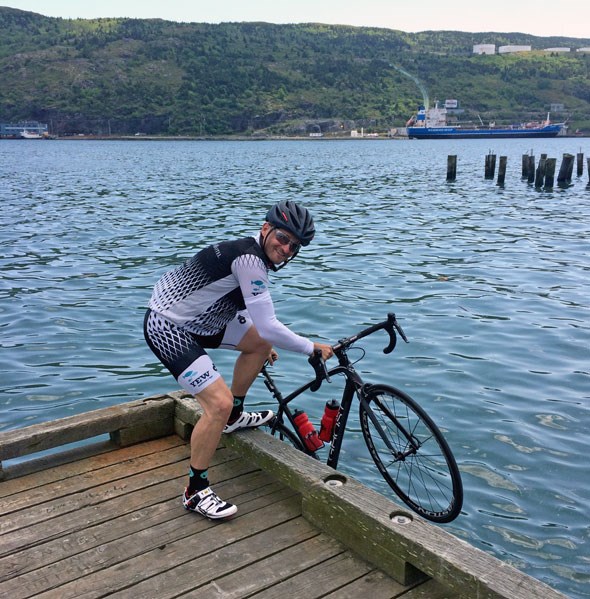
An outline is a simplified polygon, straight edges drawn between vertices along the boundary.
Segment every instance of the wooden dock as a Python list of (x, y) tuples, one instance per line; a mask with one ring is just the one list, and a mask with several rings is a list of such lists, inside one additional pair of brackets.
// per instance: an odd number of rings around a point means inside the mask
[[(565, 597), (549, 587), (465, 543), (378, 494), (259, 431), (246, 431), (224, 437), (209, 474), (219, 493), (239, 506), (238, 514), (227, 522), (213, 522), (184, 510), (179, 498), (187, 477), (189, 448), (186, 440), (199, 413), (192, 398), (177, 392), (0, 434), (0, 514), (0, 596), (12, 599), (85, 597), (160, 598), (170, 597), (229, 598), (353, 598), (369, 596), (373, 599), (400, 597), (405, 599), (470, 597), (485, 598), (552, 598)], [(109, 438), (14, 464), (9, 460), (107, 433)]]

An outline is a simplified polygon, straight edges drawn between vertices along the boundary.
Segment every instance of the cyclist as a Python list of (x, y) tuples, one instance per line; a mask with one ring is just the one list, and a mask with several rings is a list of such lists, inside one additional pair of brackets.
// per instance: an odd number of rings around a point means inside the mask
[[(258, 427), (273, 418), (272, 411), (248, 412), (243, 411), (245, 397), (266, 359), (272, 362), (278, 357), (272, 346), (309, 355), (318, 348), (325, 360), (334, 354), (330, 345), (312, 341), (294, 333), (276, 318), (268, 283), (268, 270), (277, 271), (295, 258), (301, 247), (309, 245), (315, 234), (313, 218), (306, 208), (292, 201), (281, 201), (271, 207), (260, 230), (255, 236), (213, 244), (203, 249), (179, 266), (165, 273), (155, 285), (144, 321), (144, 334), (149, 347), (177, 380), (181, 387), (197, 397), (203, 412), (192, 433), (189, 481), (182, 498), (183, 507), (212, 519), (231, 517), (237, 510), (236, 506), (223, 500), (211, 489), (208, 478), (208, 467), (222, 434), (245, 428)], [(226, 384), (207, 353), (208, 348), (228, 348), (240, 352), (235, 363), (231, 387)]]

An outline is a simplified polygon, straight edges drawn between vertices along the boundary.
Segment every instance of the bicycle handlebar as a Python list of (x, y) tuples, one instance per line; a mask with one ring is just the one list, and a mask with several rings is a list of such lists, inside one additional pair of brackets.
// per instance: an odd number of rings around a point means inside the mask
[[(331, 347), (335, 353), (343, 350), (350, 346), (357, 341), (382, 329), (386, 330), (389, 335), (389, 344), (382, 350), (386, 354), (391, 353), (395, 347), (397, 342), (396, 330), (406, 343), (410, 343), (401, 326), (398, 322), (394, 313), (388, 313), (386, 320), (371, 326), (356, 334), (350, 337), (342, 339), (335, 345)], [(314, 382), (310, 384), (310, 389), (313, 393), (318, 390), (323, 380), (331, 381), (328, 372), (325, 361), (321, 357), (321, 350), (316, 350), (308, 360), (310, 364), (314, 369), (316, 377)]]

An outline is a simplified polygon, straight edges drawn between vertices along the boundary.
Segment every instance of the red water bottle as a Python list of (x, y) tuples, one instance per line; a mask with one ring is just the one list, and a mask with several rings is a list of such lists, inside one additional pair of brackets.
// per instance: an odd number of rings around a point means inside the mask
[(311, 451), (315, 451), (323, 447), (324, 443), (319, 439), (318, 434), (313, 425), (309, 420), (307, 414), (304, 412), (299, 410), (295, 410), (294, 415), (294, 421), (297, 428), (304, 440), (307, 449)]
[(340, 403), (336, 400), (331, 399), (327, 402), (325, 406), (324, 414), (321, 420), (321, 424), (320, 428), (319, 437), (323, 442), (331, 442), (334, 432), (337, 417), (340, 406)]

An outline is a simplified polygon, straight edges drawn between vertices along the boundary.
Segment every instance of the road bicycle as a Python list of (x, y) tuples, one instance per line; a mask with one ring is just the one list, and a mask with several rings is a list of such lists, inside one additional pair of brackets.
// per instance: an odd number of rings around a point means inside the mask
[[(446, 523), (455, 519), (461, 511), (463, 500), (463, 487), (457, 463), (441, 431), (418, 403), (404, 392), (389, 385), (365, 383), (354, 366), (366, 355), (364, 349), (360, 348), (361, 356), (353, 362), (348, 355), (350, 348), (358, 341), (380, 330), (385, 330), (389, 335), (389, 343), (382, 352), (389, 355), (397, 344), (397, 332), (407, 344), (407, 338), (395, 315), (390, 313), (384, 321), (371, 326), (352, 336), (340, 340), (332, 347), (339, 364), (329, 370), (318, 352), (308, 359), (315, 371), (315, 377), (285, 397), (281, 394), (265, 363), (261, 371), (266, 386), (279, 405), (275, 418), (269, 424), (270, 434), (293, 445), (297, 449), (319, 459), (317, 452), (326, 442), (330, 445), (326, 464), (333, 468), (337, 468), (351, 407), (356, 397), (359, 404), (359, 418), (362, 434), (374, 462), (385, 481), (403, 502), (418, 514), (433, 522)], [(291, 402), (306, 391), (316, 392), (324, 381), (329, 382), (336, 374), (346, 377), (341, 402), (327, 406), (319, 435), (304, 413), (291, 407)]]

